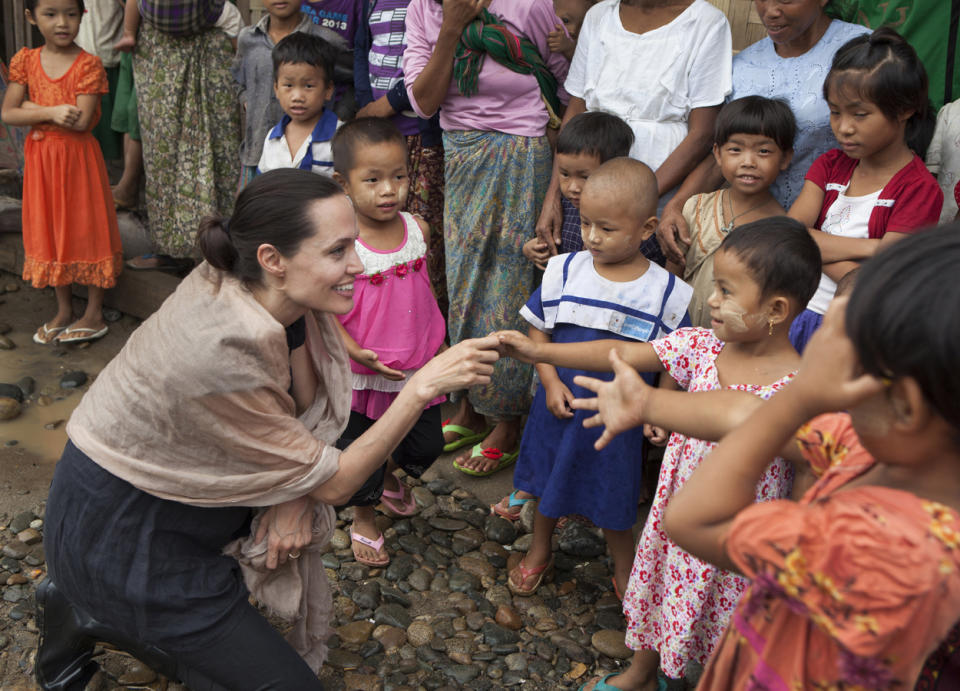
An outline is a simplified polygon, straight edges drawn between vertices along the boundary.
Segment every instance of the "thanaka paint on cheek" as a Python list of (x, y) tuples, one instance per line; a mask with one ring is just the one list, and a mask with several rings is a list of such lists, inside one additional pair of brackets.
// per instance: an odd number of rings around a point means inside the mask
[(718, 315), (721, 321), (734, 333), (744, 333), (748, 331), (757, 324), (760, 318), (759, 315), (749, 313), (748, 311), (732, 299), (726, 298), (721, 303), (718, 309)]

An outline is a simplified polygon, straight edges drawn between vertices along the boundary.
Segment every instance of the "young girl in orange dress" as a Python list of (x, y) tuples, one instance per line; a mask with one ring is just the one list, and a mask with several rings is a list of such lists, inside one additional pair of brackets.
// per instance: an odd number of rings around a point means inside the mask
[[(22, 222), (25, 257), (23, 277), (37, 287), (55, 286), (58, 307), (56, 316), (39, 327), (33, 338), (38, 344), (82, 342), (101, 338), (108, 332), (101, 313), (104, 291), (114, 285), (122, 263), (121, 243), (105, 165), (97, 143), (90, 132), (100, 116), (100, 97), (109, 90), (106, 75), (99, 58), (82, 51), (74, 42), (85, 8), (82, 0), (26, 0), (26, 18), (38, 28), (46, 43), (39, 48), (19, 50), (10, 63), (10, 81), (2, 107), (2, 119), (7, 125), (32, 127), (25, 146)], [(79, 319), (74, 320), (71, 286), (74, 282), (88, 287), (87, 309)]]

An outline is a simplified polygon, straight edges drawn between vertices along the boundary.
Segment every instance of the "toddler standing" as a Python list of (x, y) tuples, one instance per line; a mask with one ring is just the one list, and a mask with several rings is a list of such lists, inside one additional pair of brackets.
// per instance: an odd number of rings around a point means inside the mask
[[(54, 285), (58, 307), (56, 317), (41, 325), (32, 338), (37, 344), (74, 343), (99, 339), (109, 332), (101, 314), (105, 289), (113, 287), (121, 269), (122, 253), (118, 226), (104, 161), (98, 144), (90, 132), (100, 116), (100, 96), (108, 91), (107, 78), (99, 59), (80, 49), (75, 42), (84, 8), (83, 0), (26, 0), (26, 16), (45, 39), (42, 47), (20, 50), (11, 61), (8, 86), (0, 114), (7, 125), (32, 127), (25, 146), (22, 221), (25, 260), (22, 277), (38, 288)], [(88, 287), (87, 307), (80, 319), (74, 321), (71, 286), (74, 282)]]
[[(580, 205), (584, 251), (550, 258), (541, 285), (520, 312), (530, 324), (531, 344), (586, 344), (601, 337), (634, 343), (657, 339), (688, 323), (685, 312), (691, 291), (688, 286), (645, 257), (639, 249), (656, 228), (657, 185), (651, 170), (640, 162), (624, 157), (608, 161), (592, 172), (583, 189)], [(540, 497), (530, 550), (509, 573), (508, 586), (513, 593), (524, 596), (534, 594), (552, 566), (551, 538), (558, 518), (580, 513), (602, 529), (613, 559), (615, 588), (622, 593), (629, 575), (633, 548), (632, 527), (636, 520), (642, 481), (642, 430), (628, 434), (600, 453), (592, 449), (597, 435), (582, 428), (583, 415), (571, 410), (573, 378), (580, 370), (543, 363), (536, 365), (540, 380), (521, 442), (514, 483), (527, 496)]]
[[(569, 121), (558, 136), (555, 154), (555, 164), (559, 178), (559, 185), (563, 215), (558, 253), (579, 252), (583, 247), (579, 206), (581, 193), (588, 176), (603, 163), (613, 158), (628, 156), (634, 139), (633, 132), (625, 122), (616, 116), (598, 111), (580, 114)], [(546, 242), (539, 238), (533, 238), (523, 246), (524, 255), (542, 270), (551, 254)]]
[[(650, 343), (599, 341), (571, 344), (538, 344), (509, 331), (500, 340), (525, 359), (599, 371), (610, 370), (609, 351), (614, 348), (630, 366), (640, 371), (666, 371), (684, 390), (697, 391), (736, 388), (767, 399), (786, 386), (800, 361), (788, 338), (789, 325), (816, 288), (820, 264), (818, 248), (802, 225), (784, 217), (772, 217), (741, 226), (725, 238), (714, 258), (715, 289), (710, 300), (713, 329), (685, 328)], [(714, 444), (673, 433), (666, 450), (651, 511), (640, 539), (623, 602), (627, 623), (626, 643), (635, 651), (631, 666), (621, 674), (597, 681), (596, 688), (643, 689), (654, 687), (658, 663), (669, 678), (680, 679), (689, 660), (704, 664), (719, 641), (734, 606), (746, 586), (744, 579), (695, 559), (668, 538), (662, 524), (664, 510)], [(791, 471), (785, 460), (768, 461), (762, 476), (754, 486), (754, 498), (760, 502), (790, 495)]]
[[(706, 328), (711, 326), (710, 309), (706, 302), (713, 291), (713, 256), (725, 236), (739, 225), (786, 212), (771, 194), (770, 187), (779, 175), (790, 163), (796, 124), (792, 111), (785, 102), (757, 96), (747, 96), (724, 105), (716, 121), (713, 154), (729, 187), (720, 190), (691, 197), (683, 207), (683, 215), (691, 234), (691, 242), (687, 249), (681, 277), (692, 286), (694, 291), (689, 311), (693, 325)], [(680, 272), (680, 266), (668, 265), (669, 271)]]
[(918, 140), (925, 120), (930, 119), (926, 71), (913, 48), (896, 32), (885, 27), (847, 42), (836, 54), (822, 90), (829, 106), (831, 127), (840, 146), (818, 157), (808, 172), (801, 192), (788, 214), (807, 225), (820, 247), (824, 267), (818, 290), (791, 329), (791, 340), (799, 352), (819, 326), (840, 278), (879, 250), (938, 221), (944, 196), (918, 154), (925, 148)]
[(325, 107), (334, 91), (333, 73), (336, 54), (334, 46), (319, 37), (295, 31), (279, 42), (272, 51), (274, 71), (274, 90), (278, 101), (285, 114), (278, 124), (268, 132), (264, 141), (257, 172), (262, 173), (279, 168), (297, 168), (327, 175), (333, 175), (333, 161), (330, 141), (340, 124), (336, 114)]
[[(333, 177), (342, 185), (356, 207), (359, 236), (354, 244), (365, 269), (354, 282), (354, 308), (340, 318), (353, 374), (352, 414), (342, 440), (346, 443), (361, 436), (386, 411), (408, 378), (442, 348), (446, 332), (445, 322), (433, 294), (425, 258), (430, 229), (421, 219), (401, 210), (409, 190), (406, 143), (400, 131), (390, 121), (379, 118), (359, 118), (341, 127), (332, 143), (336, 170)], [(383, 537), (375, 523), (374, 506), (379, 500), (396, 515), (409, 516), (417, 509), (411, 494), (393, 471), (401, 467), (407, 475), (419, 478), (442, 452), (443, 440), (440, 404), (445, 398), (433, 400), (387, 462), (365, 482), (347, 505), (355, 507), (351, 536), (356, 561), (372, 566), (385, 566), (389, 561)]]
[(245, 115), (244, 134), (241, 150), (239, 190), (243, 188), (256, 174), (256, 168), (262, 153), (264, 138), (271, 127), (279, 121), (283, 113), (274, 91), (274, 72), (272, 52), (277, 43), (292, 33), (301, 32), (323, 39), (335, 47), (340, 63), (349, 52), (344, 39), (331, 29), (319, 26), (301, 11), (299, 3), (291, 0), (264, 0), (265, 13), (256, 24), (242, 29), (238, 37), (237, 54), (232, 67), (233, 76), (239, 86), (239, 99)]

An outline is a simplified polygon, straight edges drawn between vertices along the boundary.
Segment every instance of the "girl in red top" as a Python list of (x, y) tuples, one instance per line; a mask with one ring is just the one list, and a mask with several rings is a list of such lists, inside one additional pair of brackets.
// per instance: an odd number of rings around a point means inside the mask
[(831, 127), (840, 146), (820, 156), (810, 168), (800, 194), (788, 214), (808, 226), (819, 246), (823, 261), (823, 275), (817, 292), (791, 328), (791, 341), (800, 352), (820, 324), (840, 278), (882, 248), (938, 221), (944, 198), (934, 177), (926, 170), (921, 157), (930, 138), (921, 136), (933, 118), (929, 104), (927, 75), (914, 49), (894, 30), (882, 27), (872, 34), (860, 36), (845, 44), (836, 54), (822, 90), (829, 106)]
[[(120, 237), (105, 165), (98, 144), (90, 132), (100, 117), (100, 96), (108, 91), (106, 75), (99, 58), (82, 51), (74, 42), (84, 10), (83, 0), (26, 0), (26, 17), (38, 28), (46, 43), (39, 48), (19, 50), (10, 63), (10, 81), (2, 106), (2, 119), (7, 125), (32, 127), (25, 146), (22, 222), (25, 257), (23, 277), (37, 287), (55, 286), (58, 305), (56, 317), (39, 327), (33, 338), (38, 344), (79, 342), (98, 339), (108, 332), (101, 313), (104, 291), (114, 285), (122, 262)], [(79, 320), (74, 321), (71, 286), (74, 282), (88, 287), (87, 308)]]

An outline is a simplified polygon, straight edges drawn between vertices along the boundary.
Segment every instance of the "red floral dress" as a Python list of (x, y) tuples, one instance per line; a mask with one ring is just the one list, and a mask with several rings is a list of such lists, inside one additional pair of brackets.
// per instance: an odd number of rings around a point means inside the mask
[[(663, 673), (673, 678), (682, 678), (687, 661), (705, 663), (719, 642), (737, 602), (749, 582), (743, 578), (705, 563), (685, 552), (668, 538), (662, 527), (663, 514), (670, 499), (685, 483), (707, 453), (714, 447), (715, 443), (672, 434), (663, 460), (654, 501), (641, 536), (623, 604), (627, 622), (626, 642), (633, 650), (650, 649), (659, 651)], [(651, 343), (668, 373), (685, 389), (692, 392), (721, 389), (715, 362), (724, 345), (709, 329), (686, 328)], [(757, 488), (758, 502), (789, 496), (792, 484), (792, 468), (785, 460), (777, 459), (769, 467)], [(769, 385), (735, 385), (727, 388), (750, 392), (766, 400), (792, 379), (792, 373)]]

